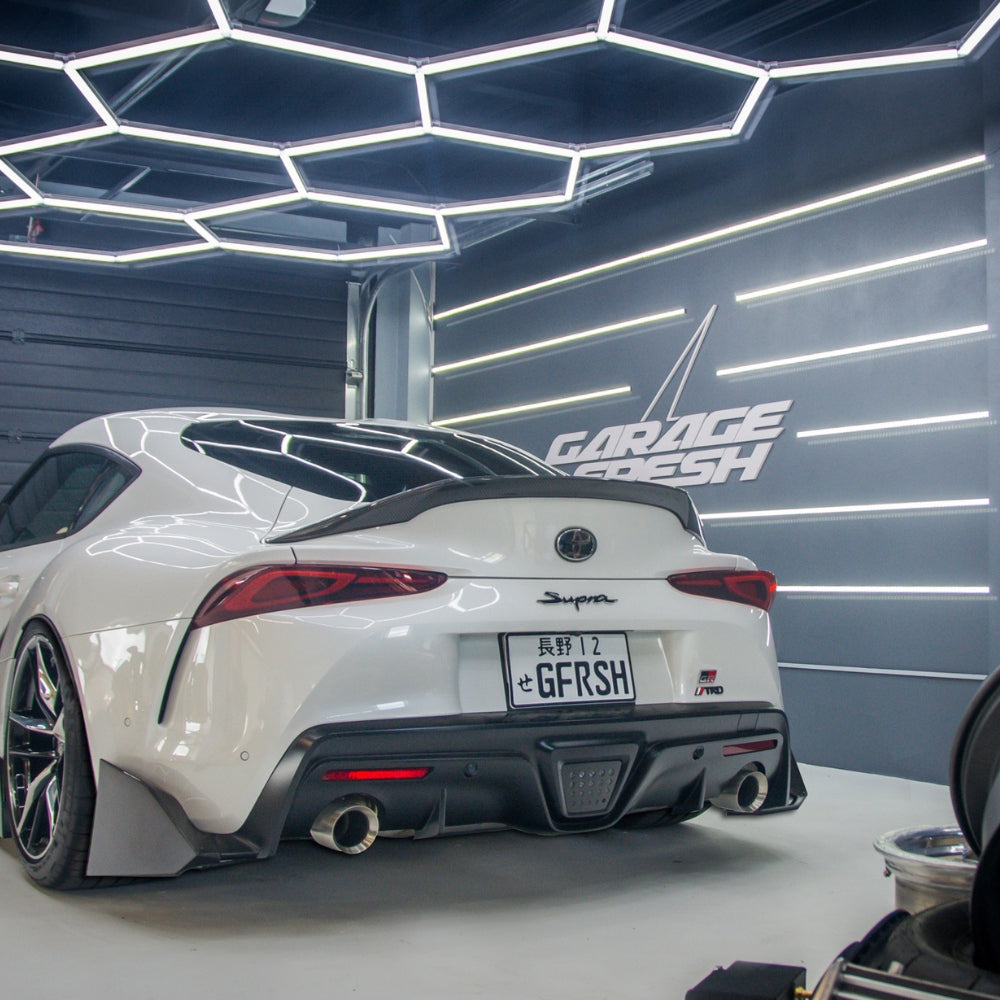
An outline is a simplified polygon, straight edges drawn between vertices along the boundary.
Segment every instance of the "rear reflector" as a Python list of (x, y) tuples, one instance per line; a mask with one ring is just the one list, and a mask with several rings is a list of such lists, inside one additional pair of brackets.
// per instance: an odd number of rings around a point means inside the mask
[(776, 748), (778, 744), (777, 739), (768, 739), (758, 741), (727, 745), (722, 748), (722, 757), (761, 752)]
[(391, 780), (417, 780), (426, 776), (430, 771), (430, 767), (416, 767), (418, 768), (376, 769), (354, 769), (332, 770), (325, 772), (321, 778), (325, 781), (368, 781)]
[(255, 567), (230, 576), (215, 587), (203, 601), (192, 622), (193, 629), (233, 619), (284, 610), (423, 593), (441, 586), (448, 578), (442, 573), (397, 568), (292, 564), (277, 566)]
[(772, 604), (776, 589), (776, 580), (773, 574), (763, 571), (708, 570), (682, 573), (669, 576), (668, 581), (674, 588), (692, 595), (716, 598), (752, 606), (767, 611)]

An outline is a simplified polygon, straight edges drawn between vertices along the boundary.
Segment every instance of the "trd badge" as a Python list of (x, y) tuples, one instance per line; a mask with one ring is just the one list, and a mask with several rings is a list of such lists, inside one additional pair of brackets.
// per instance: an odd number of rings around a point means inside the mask
[(570, 527), (560, 531), (555, 540), (555, 548), (558, 554), (564, 559), (575, 562), (580, 562), (590, 558), (597, 550), (597, 540), (593, 533), (584, 527)]

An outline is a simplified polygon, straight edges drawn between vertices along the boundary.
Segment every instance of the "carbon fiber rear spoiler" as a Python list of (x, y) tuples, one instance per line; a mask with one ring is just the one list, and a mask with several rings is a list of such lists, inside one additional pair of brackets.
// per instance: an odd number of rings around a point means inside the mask
[(700, 521), (689, 495), (684, 490), (664, 485), (555, 476), (512, 476), (508, 477), (480, 477), (436, 482), (384, 498), (363, 507), (356, 508), (293, 531), (267, 539), (268, 543), (283, 544), (305, 541), (345, 533), (407, 522), (425, 511), (450, 504), (487, 500), (553, 498), (610, 500), (658, 507), (672, 513), (686, 530), (703, 540)]

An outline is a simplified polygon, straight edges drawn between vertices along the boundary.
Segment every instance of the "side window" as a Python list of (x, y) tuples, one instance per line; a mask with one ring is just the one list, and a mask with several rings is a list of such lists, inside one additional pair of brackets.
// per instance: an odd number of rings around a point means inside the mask
[(98, 514), (131, 479), (131, 475), (106, 456), (91, 451), (67, 451), (48, 455), (28, 473), (26, 478), (12, 488), (0, 510), (0, 547), (20, 546), (59, 538), (82, 526)]

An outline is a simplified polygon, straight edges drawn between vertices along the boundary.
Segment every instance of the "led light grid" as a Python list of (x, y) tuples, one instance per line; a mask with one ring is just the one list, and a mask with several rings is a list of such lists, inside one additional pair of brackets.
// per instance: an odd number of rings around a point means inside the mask
[[(70, 226), (53, 225), (66, 242), (52, 241), (30, 218), (23, 237), (0, 238), (0, 253), (125, 264), (221, 250), (330, 262), (363, 262), (450, 255), (457, 247), (446, 220), (456, 217), (535, 214), (559, 209), (587, 196), (588, 163), (739, 139), (779, 82), (945, 64), (977, 55), (992, 41), (1000, 16), (1000, 3), (993, 4), (961, 39), (949, 45), (840, 56), (806, 63), (759, 63), (624, 29), (614, 0), (602, 0), (596, 21), (556, 32), (432, 57), (373, 51), (289, 31), (272, 31), (233, 22), (222, 0), (205, 0), (202, 22), (164, 35), (130, 40), (69, 55), (0, 47), (0, 69), (20, 81), (17, 86), (52, 91), (67, 108), (65, 116), (40, 117), (33, 132), (0, 135), (0, 171), (20, 194), (0, 199), (0, 215), (11, 221), (26, 209), (56, 220), (61, 212), (134, 231), (100, 250), (74, 243)], [(228, 197), (181, 203), (145, 198), (138, 180), (100, 191), (49, 190), (11, 161), (37, 152), (61, 158), (100, 140), (129, 137), (157, 146), (163, 160), (183, 161), (196, 153), (234, 154), (279, 165), (287, 182), (256, 204), (233, 191)], [(521, 117), (499, 118), (511, 132), (498, 134), (463, 95), (468, 82), (511, 81), (516, 86), (557, 59), (578, 63), (597, 97), (574, 96), (585, 112), (609, 114), (607, 67), (641, 73), (651, 81), (686, 80), (678, 94), (714, 93), (715, 105), (693, 107), (667, 118), (651, 113), (627, 133), (611, 122), (587, 133), (564, 127), (517, 135)], [(419, 193), (380, 188), (368, 179), (325, 182), (314, 165), (385, 150), (416, 139), (468, 145), (488, 157), (549, 161), (552, 167), (546, 179), (453, 194), (432, 184)], [(261, 130), (252, 112), (253, 100), (241, 108), (220, 96), (220, 130), (200, 131), (177, 106), (181, 85), (170, 102), (169, 77), (176, 72), (182, 84), (187, 66), (218, 64), (220, 85), (241, 69), (241, 53), (255, 53), (270, 74), (255, 82), (261, 102), (296, 99), (273, 92), (304, 72), (324, 99), (317, 102), (317, 135)], [(265, 231), (218, 237), (215, 221), (251, 211), (298, 212), (328, 218), (314, 206), (356, 206), (360, 200), (375, 215), (374, 228), (394, 231), (381, 245), (337, 239), (345, 221), (332, 219), (301, 246), (269, 240)], [(151, 220), (177, 225), (179, 242), (136, 246), (137, 236)], [(435, 235), (429, 240), (421, 230), (410, 243), (398, 216), (430, 219)], [(336, 108), (329, 95), (342, 89), (356, 95)], [(706, 86), (688, 87), (691, 78), (700, 78)]]

